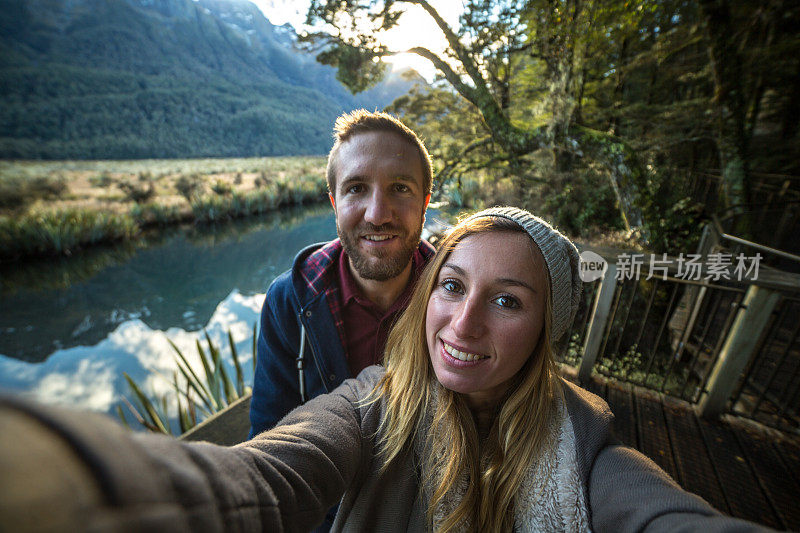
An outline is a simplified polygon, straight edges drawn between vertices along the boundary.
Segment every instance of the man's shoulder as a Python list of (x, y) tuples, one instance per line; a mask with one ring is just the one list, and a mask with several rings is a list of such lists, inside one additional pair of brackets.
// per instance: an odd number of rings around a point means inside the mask
[(325, 290), (329, 284), (336, 281), (335, 271), (338, 259), (341, 253), (342, 245), (339, 238), (329, 242), (316, 244), (306, 248), (297, 255), (293, 269), (293, 282), (297, 291), (307, 291), (315, 295)]
[(279, 275), (271, 284), (268, 290), (268, 298), (286, 298), (293, 296), (301, 300), (314, 296), (324, 290), (331, 270), (341, 249), (341, 245), (338, 239), (332, 241), (312, 244), (304, 248), (295, 256), (292, 267)]

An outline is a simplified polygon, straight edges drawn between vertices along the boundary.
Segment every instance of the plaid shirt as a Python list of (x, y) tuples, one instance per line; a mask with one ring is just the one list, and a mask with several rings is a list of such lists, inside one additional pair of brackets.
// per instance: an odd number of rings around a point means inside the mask
[[(342, 310), (341, 290), (338, 281), (337, 262), (340, 257), (343, 248), (339, 238), (337, 238), (310, 255), (305, 261), (300, 273), (308, 289), (317, 295), (324, 290), (333, 320), (339, 335), (342, 346), (347, 346)], [(423, 240), (413, 254), (415, 267), (412, 271), (412, 279), (415, 284), (427, 261), (433, 256), (435, 250), (428, 242)]]

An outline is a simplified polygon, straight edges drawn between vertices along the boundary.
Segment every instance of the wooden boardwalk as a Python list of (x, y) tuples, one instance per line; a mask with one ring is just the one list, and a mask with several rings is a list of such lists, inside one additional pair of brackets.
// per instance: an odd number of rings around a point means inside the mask
[(615, 431), (622, 442), (639, 450), (657, 463), (687, 490), (699, 495), (722, 512), (781, 530), (800, 531), (800, 438), (783, 434), (728, 417), (719, 421), (709, 421), (697, 416), (689, 403), (641, 388), (595, 376), (586, 388), (607, 400), (616, 417)]

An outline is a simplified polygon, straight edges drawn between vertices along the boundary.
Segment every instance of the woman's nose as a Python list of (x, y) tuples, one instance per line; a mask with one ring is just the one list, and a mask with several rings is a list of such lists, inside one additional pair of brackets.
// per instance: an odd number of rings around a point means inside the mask
[(473, 338), (480, 337), (484, 332), (486, 328), (485, 320), (480, 303), (473, 297), (468, 296), (459, 303), (458, 309), (454, 313), (451, 322), (451, 326), (454, 332), (461, 338)]

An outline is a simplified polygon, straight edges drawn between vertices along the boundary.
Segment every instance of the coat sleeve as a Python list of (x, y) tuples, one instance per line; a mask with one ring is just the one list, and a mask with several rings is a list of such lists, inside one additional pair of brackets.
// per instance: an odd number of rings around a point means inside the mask
[(760, 525), (723, 515), (698, 496), (685, 491), (652, 461), (634, 449), (620, 445), (608, 445), (598, 454), (591, 469), (589, 484), (589, 503), (593, 530), (599, 532), (687, 532), (701, 531), (705, 533), (774, 531)]
[(300, 311), (292, 302), (290, 273), (284, 273), (272, 283), (268, 290), (262, 307), (257, 345), (257, 353), (250, 413), (251, 426), (249, 434), (249, 439), (261, 432), (271, 428), (292, 409), (301, 403), (296, 365), (300, 339), (297, 313)]
[(0, 441), (0, 493), (15, 495), (0, 502), (0, 530), (65, 530), (276, 531), (308, 531), (321, 522), (327, 509), (338, 501), (357, 476), (366, 455), (360, 423), (362, 419), (357, 405), (357, 385), (351, 380), (330, 394), (318, 397), (287, 416), (281, 426), (261, 434), (255, 439), (231, 448), (205, 443), (192, 443), (154, 434), (132, 434), (102, 416), (31, 404), (18, 399), (0, 399), (0, 430)]

